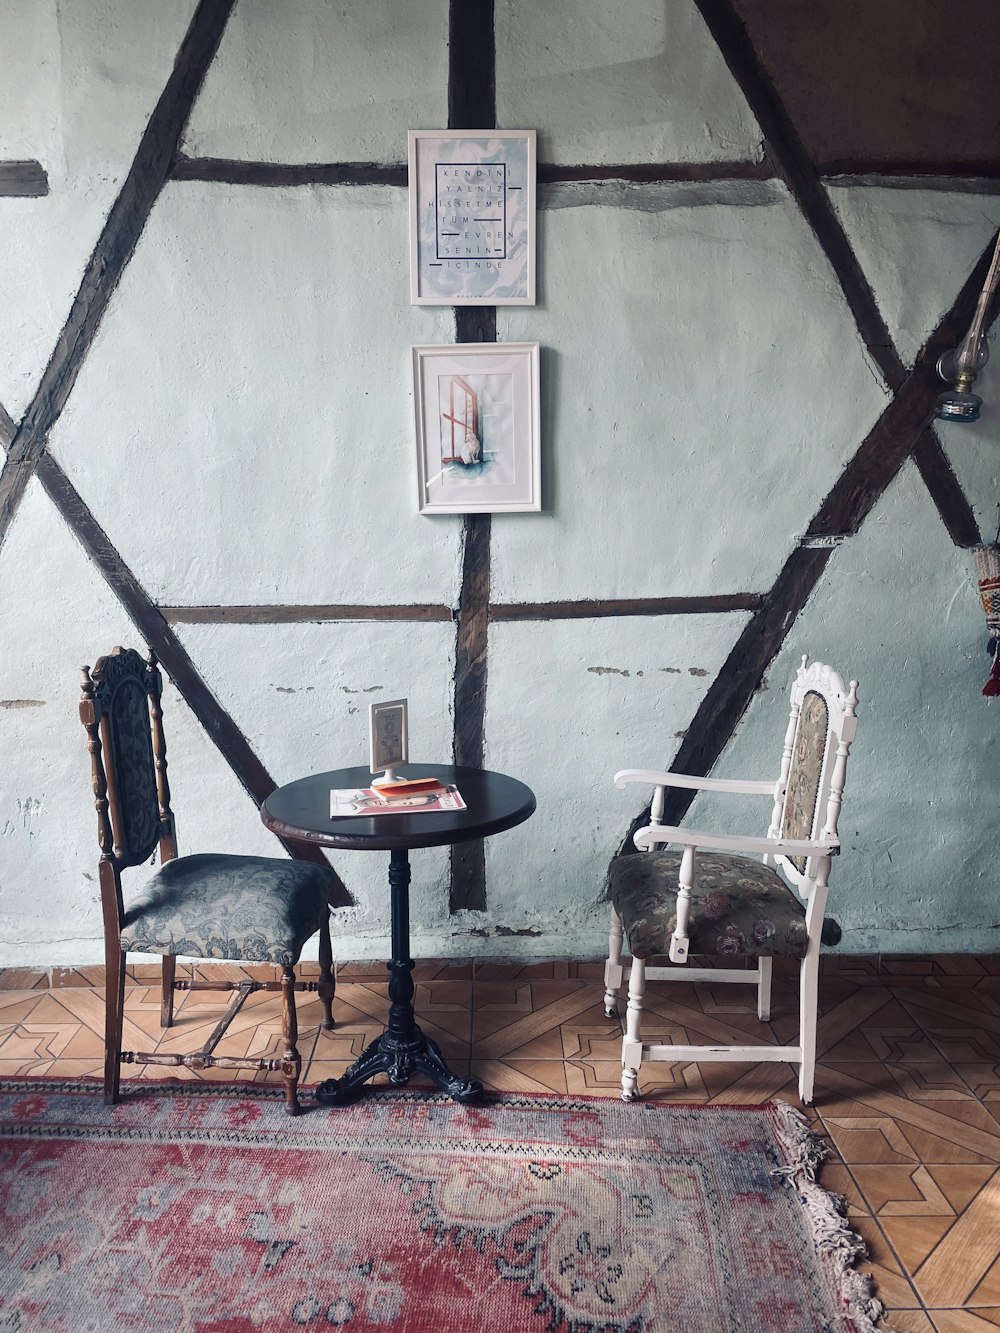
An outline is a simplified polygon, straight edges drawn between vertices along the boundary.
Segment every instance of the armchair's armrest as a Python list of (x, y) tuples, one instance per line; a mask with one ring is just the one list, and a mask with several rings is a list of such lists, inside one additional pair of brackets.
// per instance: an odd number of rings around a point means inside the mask
[(641, 783), (647, 785), (699, 789), (727, 793), (755, 794), (774, 796), (775, 781), (749, 781), (702, 777), (677, 773), (640, 769), (627, 769), (617, 772), (614, 778), (615, 787), (621, 788), (630, 783)]
[(675, 843), (689, 847), (788, 856), (831, 856), (839, 853), (840, 845), (839, 840), (779, 839), (761, 837), (715, 834), (681, 827), (661, 825), (649, 825), (635, 832), (633, 841), (640, 850), (657, 843)]

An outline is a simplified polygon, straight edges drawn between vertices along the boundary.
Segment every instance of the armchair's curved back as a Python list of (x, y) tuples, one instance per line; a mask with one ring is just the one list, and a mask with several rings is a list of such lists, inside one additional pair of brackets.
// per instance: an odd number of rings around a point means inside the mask
[[(832, 667), (803, 658), (791, 692), (791, 707), (769, 836), (796, 839), (836, 838), (845, 781), (847, 758), (856, 732), (857, 682), (852, 680), (849, 687)], [(772, 859), (797, 886), (803, 886), (812, 879), (807, 858), (778, 856)]]
[(112, 856), (119, 867), (135, 865), (147, 860), (171, 826), (160, 708), (160, 679), (153, 653), (147, 663), (136, 650), (117, 647), (110, 654), (99, 659), (93, 670), (83, 667), (83, 694), (79, 713), (88, 733), (98, 820), (98, 837), (103, 854)]

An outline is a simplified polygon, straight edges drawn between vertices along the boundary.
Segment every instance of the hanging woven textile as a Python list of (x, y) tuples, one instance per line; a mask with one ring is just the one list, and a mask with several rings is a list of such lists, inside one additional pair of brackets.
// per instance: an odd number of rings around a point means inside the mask
[(990, 676), (981, 693), (987, 696), (1000, 696), (1000, 544), (995, 542), (974, 547), (977, 569), (979, 594), (986, 617), (990, 651), (993, 655), (993, 663)]

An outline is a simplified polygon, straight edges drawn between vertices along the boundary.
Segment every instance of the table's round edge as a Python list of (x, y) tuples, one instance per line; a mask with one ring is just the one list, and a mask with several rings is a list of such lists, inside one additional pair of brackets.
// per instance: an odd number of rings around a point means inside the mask
[[(366, 837), (303, 830), (297, 826), (289, 826), (276, 819), (265, 818), (262, 812), (262, 821), (269, 830), (288, 841), (348, 850), (391, 850), (402, 845), (398, 835), (381, 838), (377, 835)], [(423, 834), (415, 831), (407, 837), (405, 845), (409, 849), (451, 845), (492, 836), (518, 826), (529, 818), (537, 807), (533, 800), (529, 808), (524, 808), (485, 827), (481, 825), (468, 831), (452, 830), (445, 836), (429, 831)]]
[[(290, 825), (266, 811), (267, 797), (260, 805), (260, 816), (263, 824), (272, 832), (288, 841), (337, 849), (383, 851), (401, 847), (399, 835), (371, 836), (352, 835), (345, 831), (341, 833), (305, 829), (297, 825)], [(490, 822), (487, 827), (481, 824), (466, 831), (460, 829), (451, 831), (445, 836), (430, 830), (423, 834), (416, 831), (407, 836), (405, 847), (409, 849), (443, 846), (481, 839), (516, 827), (530, 818), (537, 808), (535, 793), (523, 781), (508, 774), (500, 774), (524, 788), (528, 798), (524, 805), (507, 815)], [(310, 775), (321, 778), (326, 774)], [(391, 818), (383, 815), (374, 818)]]

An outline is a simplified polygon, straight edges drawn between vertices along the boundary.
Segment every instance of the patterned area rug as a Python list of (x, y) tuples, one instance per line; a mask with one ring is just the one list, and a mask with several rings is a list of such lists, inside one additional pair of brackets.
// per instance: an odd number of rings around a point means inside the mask
[(576, 1098), (498, 1095), (479, 1107), (460, 1107), (437, 1093), (379, 1091), (346, 1108), (316, 1109), (295, 1120), (283, 1115), (277, 1090), (206, 1084), (129, 1083), (124, 1103), (105, 1109), (95, 1085), (23, 1079), (0, 1082), (0, 1330), (241, 1333), (245, 1330), (321, 1329), (570, 1333), (766, 1333), (862, 1333), (881, 1311), (852, 1265), (862, 1247), (813, 1176), (822, 1151), (794, 1110), (777, 1102), (761, 1108), (697, 1108)]

